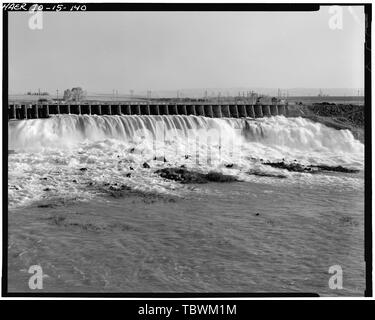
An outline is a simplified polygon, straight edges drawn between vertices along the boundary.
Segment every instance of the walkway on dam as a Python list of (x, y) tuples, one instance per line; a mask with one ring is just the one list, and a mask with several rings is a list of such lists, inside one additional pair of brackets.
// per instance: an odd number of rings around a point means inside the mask
[(157, 103), (136, 103), (114, 104), (105, 103), (107, 104), (44, 104), (40, 105), (36, 104), (9, 104), (8, 109), (8, 120), (16, 119), (19, 120), (28, 119), (47, 118), (51, 115), (65, 114), (88, 115), (192, 115), (216, 118), (228, 117), (237, 118), (247, 117), (256, 118), (271, 116), (282, 115), (287, 116), (288, 110), (288, 106), (283, 104), (279, 105), (243, 104), (216, 104), (194, 103), (163, 104)]

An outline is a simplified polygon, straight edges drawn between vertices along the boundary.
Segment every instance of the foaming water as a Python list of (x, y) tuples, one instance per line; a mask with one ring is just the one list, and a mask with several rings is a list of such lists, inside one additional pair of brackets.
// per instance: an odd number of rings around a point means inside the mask
[(313, 154), (320, 153), (323, 161), (325, 155), (328, 158), (334, 154), (339, 155), (333, 161), (338, 161), (351, 158), (354, 164), (360, 164), (363, 160), (363, 144), (354, 138), (349, 130), (336, 130), (308, 120), (300, 118), (271, 117), (257, 120), (224, 118), (219, 119), (193, 116), (93, 116), (64, 115), (50, 118), (25, 121), (20, 121), (10, 126), (10, 148), (22, 151), (39, 151), (47, 149), (54, 149), (75, 148), (82, 143), (103, 141), (109, 139), (114, 139), (122, 143), (140, 142), (144, 141), (150, 144), (163, 143), (184, 142), (184, 147), (193, 146), (195, 141), (206, 148), (219, 146), (223, 150), (234, 149), (240, 146), (243, 150), (251, 152), (254, 157), (262, 156), (266, 147), (270, 157), (279, 155), (281, 153), (295, 155), (308, 152)]
[[(250, 169), (269, 174), (280, 172), (280, 170), (263, 165), (263, 161), (297, 161), (304, 164), (343, 166), (363, 170), (364, 146), (347, 130), (338, 130), (301, 118), (270, 117), (257, 120), (224, 118), (219, 119), (193, 116), (91, 116), (63, 115), (44, 119), (12, 122), (9, 126), (9, 148), (16, 152), (9, 155), (9, 204), (21, 203), (42, 198), (53, 193), (76, 195), (87, 200), (93, 194), (85, 184), (93, 181), (103, 183), (114, 181), (145, 191), (173, 193), (184, 192), (175, 190), (185, 188), (175, 183), (166, 181), (156, 176), (152, 170), (142, 168), (145, 161), (152, 168), (183, 165), (191, 169), (206, 172), (212, 170), (237, 176), (242, 181), (268, 181), (272, 183), (281, 183), (271, 179), (261, 178), (247, 175)], [(282, 170), (290, 179), (286, 183), (297, 182), (310, 183), (337, 183), (338, 180), (349, 186), (355, 186), (362, 180), (351, 176), (314, 176), (302, 173), (292, 173)]]
[[(44, 286), (46, 291), (143, 292), (316, 292), (326, 295), (364, 295), (363, 239), (364, 186), (363, 179), (364, 147), (348, 130), (337, 130), (300, 118), (273, 117), (258, 119), (215, 119), (191, 116), (91, 116), (64, 115), (43, 119), (9, 122), (9, 174), (8, 187), (9, 219), (9, 291), (28, 291), (29, 265), (40, 264), (46, 276)], [(212, 170), (237, 177), (241, 181), (232, 183), (182, 184), (161, 178), (155, 172), (158, 168), (183, 166), (191, 170), (205, 173)], [(307, 165), (341, 166), (358, 169), (359, 173), (328, 172), (324, 171), (315, 174), (294, 172), (265, 165), (267, 161), (295, 162)], [(328, 268), (333, 265), (341, 265), (345, 273), (344, 290), (330, 290)], [(124, 193), (117, 196), (117, 188), (124, 188)]]

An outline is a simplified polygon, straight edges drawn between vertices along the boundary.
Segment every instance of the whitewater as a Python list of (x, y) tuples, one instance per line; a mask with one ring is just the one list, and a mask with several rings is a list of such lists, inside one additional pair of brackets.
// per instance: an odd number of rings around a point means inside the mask
[[(336, 130), (302, 118), (271, 117), (257, 120), (237, 119), (216, 119), (192, 116), (90, 116), (64, 115), (50, 118), (16, 122), (10, 126), (9, 138), (9, 149), (16, 151), (9, 159), (10, 184), (16, 186), (10, 190), (10, 204), (20, 204), (25, 201), (43, 197), (43, 187), (46, 183), (38, 178), (50, 176), (51, 188), (63, 194), (86, 192), (68, 180), (84, 179), (79, 168), (89, 168), (93, 174), (92, 179), (106, 181), (115, 179), (141, 189), (151, 189), (162, 192), (172, 191), (175, 187), (158, 179), (141, 166), (146, 162), (153, 168), (184, 165), (193, 170), (207, 171), (212, 170), (234, 175), (246, 180), (254, 179), (245, 174), (250, 170), (256, 169), (261, 172), (274, 172), (280, 170), (261, 165), (265, 161), (297, 161), (303, 164), (342, 166), (359, 169), (363, 169), (364, 145), (354, 138), (349, 130)], [(287, 174), (301, 179), (316, 179), (308, 174)], [(127, 179), (130, 166), (133, 170), (132, 174), (133, 178)], [(226, 169), (231, 164), (231, 170)]]
[[(337, 130), (307, 119), (279, 116), (256, 119), (211, 118), (179, 115), (169, 116), (124, 115), (119, 116), (57, 115), (49, 118), (9, 122), (8, 141), (8, 203), (10, 216), (12, 267), (13, 290), (23, 290), (24, 286), (18, 279), (14, 270), (26, 270), (27, 262), (42, 261), (48, 270), (50, 290), (107, 291), (164, 291), (251, 292), (271, 288), (275, 291), (314, 292), (325, 295), (362, 295), (364, 284), (363, 251), (363, 235), (364, 145), (353, 137), (349, 130)], [(162, 178), (156, 173), (157, 169), (182, 167), (194, 172), (208, 173), (212, 171), (235, 177), (238, 181), (234, 183), (183, 184)], [(294, 172), (266, 165), (270, 162), (296, 163), (306, 166), (341, 166), (359, 172), (349, 173), (323, 171), (318, 173)], [(348, 276), (344, 292), (331, 292), (327, 284), (329, 266), (340, 263), (346, 267)], [(130, 192), (113, 194), (119, 187)], [(79, 241), (83, 248), (74, 247)]]

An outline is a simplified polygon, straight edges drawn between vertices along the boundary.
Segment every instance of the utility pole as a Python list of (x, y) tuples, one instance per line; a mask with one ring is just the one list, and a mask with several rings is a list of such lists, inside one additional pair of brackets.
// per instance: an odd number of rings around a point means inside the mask
[(59, 92), (58, 88), (56, 91), (56, 97), (57, 101), (59, 98), (58, 94)]

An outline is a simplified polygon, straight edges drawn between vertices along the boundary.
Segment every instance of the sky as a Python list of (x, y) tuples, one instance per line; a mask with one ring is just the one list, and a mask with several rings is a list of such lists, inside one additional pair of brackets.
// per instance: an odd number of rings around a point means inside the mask
[(222, 88), (245, 87), (286, 88), (364, 88), (364, 13), (362, 7), (352, 7), (353, 15), (347, 7), (343, 7), (342, 29), (333, 30), (328, 26), (331, 15), (326, 6), (315, 12), (82, 12), (43, 12), (43, 29), (29, 29), (30, 12), (9, 12), (9, 93), (20, 93), (40, 90), (55, 93), (58, 88), (61, 93), (64, 89), (80, 86), (89, 92), (110, 93), (117, 89), (119, 93), (128, 93), (130, 89), (136, 91), (154, 90), (176, 90), (184, 88)]

